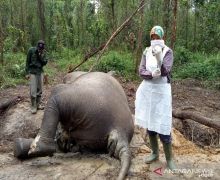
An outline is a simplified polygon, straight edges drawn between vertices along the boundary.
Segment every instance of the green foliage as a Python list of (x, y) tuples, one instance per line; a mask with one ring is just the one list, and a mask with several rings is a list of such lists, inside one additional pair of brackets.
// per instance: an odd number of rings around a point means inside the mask
[(129, 78), (130, 77), (134, 76), (134, 63), (133, 58), (131, 53), (115, 51), (111, 51), (102, 57), (102, 58), (100, 62), (96, 67), (95, 70), (104, 72), (115, 71), (116, 73)]
[[(207, 86), (211, 86), (217, 88), (219, 87), (217, 87), (219, 83), (218, 82), (220, 79), (220, 54), (212, 55), (203, 54), (199, 53), (197, 53), (192, 56), (186, 60), (188, 61), (183, 64), (179, 64), (178, 66), (175, 65), (173, 69), (173, 77), (177, 79), (181, 79), (190, 78), (197, 79), (203, 81)], [(181, 61), (177, 59), (176, 59), (176, 61)]]
[(189, 50), (182, 46), (178, 46), (175, 50), (174, 53), (175, 65), (181, 65), (185, 64), (194, 60), (194, 58), (193, 53), (189, 51)]
[(67, 68), (70, 66), (76, 66), (82, 59), (82, 57), (79, 51), (80, 50), (76, 50), (74, 51), (70, 49), (65, 48), (61, 48), (63, 49), (59, 52), (52, 52), (53, 59), (55, 60), (55, 64), (56, 64), (58, 69), (62, 71), (67, 71)]
[(19, 53), (15, 53), (17, 54), (12, 53), (14, 54), (6, 54), (5, 57), (6, 61), (4, 62), (6, 63), (4, 67), (5, 68), (5, 72), (7, 72), (8, 76), (12, 78), (21, 78), (25, 76), (25, 59), (26, 59), (24, 55), (25, 54)]
[[(133, 79), (136, 75), (134, 73), (134, 68), (135, 68), (132, 54), (130, 52), (116, 51), (111, 50), (113, 51), (106, 52), (101, 59), (99, 63), (95, 66), (93, 70), (96, 71), (107, 72), (111, 71), (115, 71), (116, 73), (121, 75), (128, 79), (131, 78)], [(59, 70), (66, 72), (68, 71), (68, 67), (74, 67), (80, 63), (83, 59), (84, 56), (77, 51), (67, 50), (69, 49), (64, 48), (63, 50), (62, 48), (62, 53), (53, 53), (53, 58), (54, 56), (56, 60), (54, 62)], [(97, 57), (92, 57), (86, 62), (80, 66), (77, 70), (86, 71), (87, 71), (96, 63)]]
[[(212, 87), (220, 89), (220, 54), (212, 55), (208, 55), (204, 53), (192, 53), (183, 47), (179, 47), (177, 52), (175, 52), (175, 58), (173, 70), (173, 79), (179, 79), (192, 78), (197, 79), (203, 81), (206, 86)], [(126, 51), (113, 50), (105, 53), (102, 57), (99, 63), (94, 67), (93, 71), (101, 71), (103, 72), (116, 71), (116, 73), (130, 80), (136, 80), (137, 76), (134, 72), (135, 64), (134, 66), (133, 56), (130, 52)], [(22, 53), (6, 53), (5, 56), (5, 62), (4, 66), (0, 66), (0, 88), (6, 88), (4, 87), (14, 86), (21, 83), (28, 83), (24, 78), (25, 74), (24, 70), (25, 68), (26, 55)], [(83, 59), (83, 55), (79, 51), (75, 51), (65, 48), (64, 48), (59, 52), (51, 52), (52, 59), (44, 69), (46, 75), (47, 73), (52, 80), (56, 76), (57, 72), (67, 73), (68, 69), (70, 66), (74, 67), (80, 63)], [(77, 69), (83, 71), (88, 71), (93, 64), (96, 63), (97, 57), (93, 57), (90, 59)]]
[(1, 71), (0, 78), (0, 88), (4, 88), (12, 86), (14, 86), (19, 83), (23, 83), (25, 82), (24, 78), (25, 74), (25, 55), (21, 53), (14, 53), (12, 54), (5, 54), (5, 62), (4, 66), (0, 66), (0, 73)]

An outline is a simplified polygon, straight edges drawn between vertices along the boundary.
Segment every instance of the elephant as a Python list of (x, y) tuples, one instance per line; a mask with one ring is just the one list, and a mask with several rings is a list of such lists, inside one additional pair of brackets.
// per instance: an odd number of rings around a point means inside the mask
[[(134, 124), (132, 116), (124, 90), (118, 81), (113, 77), (108, 74), (101, 72), (74, 72), (64, 77), (64, 82), (67, 84), (59, 84), (53, 89), (47, 103), (40, 129), (35, 139), (29, 139), (19, 138), (15, 139), (14, 148), (14, 155), (18, 158), (23, 158), (52, 155), (56, 150), (56, 141), (60, 150), (68, 151), (70, 149), (62, 147), (61, 139), (63, 138), (80, 149), (87, 149), (93, 151), (103, 151), (107, 152), (112, 156), (119, 159), (121, 163), (121, 168), (118, 176), (118, 180), (124, 179), (129, 169), (131, 162), (131, 154), (129, 145), (134, 133)], [(61, 125), (62, 133), (61, 138), (55, 141), (56, 134), (58, 123)]]

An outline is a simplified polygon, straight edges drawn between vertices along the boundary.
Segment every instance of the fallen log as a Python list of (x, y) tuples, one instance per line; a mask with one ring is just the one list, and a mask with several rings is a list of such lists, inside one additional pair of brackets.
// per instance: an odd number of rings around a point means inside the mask
[(16, 104), (22, 100), (22, 97), (20, 96), (15, 96), (17, 97), (13, 97), (9, 99), (3, 100), (0, 101), (0, 113), (1, 113), (10, 107)]
[(201, 114), (198, 112), (186, 110), (187, 111), (183, 110), (179, 110), (179, 109), (177, 110), (173, 110), (172, 112), (172, 116), (176, 118), (183, 119), (190, 119), (204, 125), (215, 129), (220, 130), (220, 122), (216, 121), (215, 121), (212, 119), (205, 117)]

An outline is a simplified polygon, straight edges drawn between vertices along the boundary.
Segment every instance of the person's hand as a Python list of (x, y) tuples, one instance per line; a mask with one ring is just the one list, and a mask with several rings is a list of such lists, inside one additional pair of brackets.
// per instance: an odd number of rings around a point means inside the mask
[(40, 56), (43, 54), (43, 50), (38, 50), (39, 57)]
[(25, 79), (29, 80), (30, 79), (30, 75), (26, 75), (25, 78)]
[(45, 52), (45, 50), (43, 49), (38, 49), (38, 54), (39, 56), (43, 56)]
[(155, 78), (157, 78), (161, 76), (161, 72), (159, 68), (156, 68), (152, 73), (152, 77)]
[(152, 49), (152, 53), (154, 56), (158, 54), (162, 53), (162, 47), (161, 47), (157, 45), (158, 46), (154, 46)]

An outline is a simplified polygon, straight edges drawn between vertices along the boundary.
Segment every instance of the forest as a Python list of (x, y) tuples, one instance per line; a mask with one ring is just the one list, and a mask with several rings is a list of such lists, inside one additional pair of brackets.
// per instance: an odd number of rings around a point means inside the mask
[[(220, 5), (217, 0), (144, 0), (146, 1), (122, 0), (119, 1), (113, 0), (32, 0), (0, 0), (0, 59), (1, 65), (0, 86), (5, 87), (21, 83), (24, 76), (24, 68), (26, 57), (26, 53), (31, 46), (35, 46), (39, 39), (43, 39), (46, 43), (46, 47), (50, 60), (54, 60), (62, 68), (75, 67), (88, 54), (90, 54), (107, 42), (107, 41), (116, 30), (138, 7), (143, 6), (123, 27), (119, 33), (112, 40), (104, 54), (100, 63), (96, 63), (96, 70), (103, 71), (114, 70), (130, 78), (135, 76), (138, 68), (142, 52), (150, 44), (149, 32), (154, 25), (159, 25), (164, 28), (166, 44), (173, 49), (175, 59), (174, 64), (173, 77), (178, 79), (193, 78), (202, 80), (206, 85), (216, 88), (220, 86), (218, 82), (220, 76), (219, 71), (220, 66), (219, 55), (220, 43), (219, 36), (220, 28), (219, 24), (220, 14)], [(95, 60), (94, 56), (80, 68), (87, 70), (91, 67)], [(53, 69), (47, 69), (47, 74), (53, 76)]]

